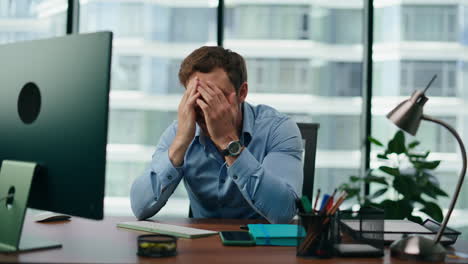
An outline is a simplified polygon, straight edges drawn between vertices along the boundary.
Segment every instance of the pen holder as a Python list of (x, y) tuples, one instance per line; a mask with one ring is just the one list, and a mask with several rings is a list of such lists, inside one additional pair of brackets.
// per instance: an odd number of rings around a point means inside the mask
[(329, 216), (313, 214), (299, 214), (299, 226), (303, 228), (298, 228), (297, 256), (319, 258), (331, 258), (334, 254), (334, 246), (339, 240), (339, 228), (337, 216)]

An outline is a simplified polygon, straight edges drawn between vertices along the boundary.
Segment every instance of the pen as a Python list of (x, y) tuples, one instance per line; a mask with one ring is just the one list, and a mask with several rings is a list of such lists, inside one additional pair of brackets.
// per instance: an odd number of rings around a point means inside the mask
[(301, 199), (301, 200), (305, 213), (310, 213), (312, 207), (310, 202), (308, 198), (306, 197), (308, 196), (303, 196)]
[(323, 214), (325, 212), (327, 203), (329, 199), (331, 196), (327, 194), (324, 194), (322, 200), (320, 208), (319, 214)]
[(334, 191), (328, 200), (326, 205), (325, 207), (325, 211), (326, 209), (327, 213), (330, 211), (333, 206), (334, 201), (334, 197), (336, 194), (337, 190), (336, 187)]
[(296, 206), (300, 214), (301, 213), (306, 213), (303, 205), (301, 199), (295, 199)]
[(316, 210), (316, 208), (318, 201), (321, 191), (319, 188), (317, 191), (317, 193), (314, 204), (312, 211), (313, 210), (314, 213)]

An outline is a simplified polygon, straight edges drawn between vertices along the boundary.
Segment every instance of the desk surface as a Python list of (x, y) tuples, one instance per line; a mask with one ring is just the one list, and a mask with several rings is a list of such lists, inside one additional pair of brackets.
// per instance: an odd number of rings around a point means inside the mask
[[(14, 254), (0, 254), (0, 263), (7, 262), (34, 263), (178, 263), (317, 263), (411, 263), (390, 258), (387, 250), (384, 258), (372, 258), (368, 259), (358, 258), (335, 258), (323, 260), (317, 260), (305, 259), (296, 257), (296, 247), (273, 247), (269, 246), (243, 247), (227, 247), (222, 245), (219, 236), (215, 236), (193, 239), (178, 239), (178, 256), (159, 259), (143, 258), (136, 255), (137, 248), (136, 243), (137, 236), (142, 233), (115, 227), (118, 222), (133, 220), (135, 219), (127, 217), (108, 217), (102, 221), (96, 221), (73, 217), (71, 221), (42, 224), (33, 222), (29, 216), (25, 221), (24, 232), (29, 235), (40, 236), (47, 239), (57, 241), (63, 244), (63, 248)], [(240, 224), (254, 223), (259, 221), (204, 219), (158, 219), (159, 222), (219, 231), (228, 230), (239, 230)], [(468, 241), (460, 241), (454, 246), (458, 250), (466, 252), (468, 248)]]

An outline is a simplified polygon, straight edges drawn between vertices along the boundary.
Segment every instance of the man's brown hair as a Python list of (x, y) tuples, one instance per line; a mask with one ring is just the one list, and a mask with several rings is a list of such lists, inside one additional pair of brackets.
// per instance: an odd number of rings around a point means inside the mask
[(217, 68), (222, 68), (227, 74), (237, 93), (238, 93), (242, 84), (247, 81), (247, 74), (245, 61), (241, 55), (228, 49), (224, 49), (223, 47), (213, 46), (204, 46), (195, 50), (182, 61), (179, 73), (179, 77), (180, 83), (185, 87), (189, 78), (194, 72), (208, 73)]

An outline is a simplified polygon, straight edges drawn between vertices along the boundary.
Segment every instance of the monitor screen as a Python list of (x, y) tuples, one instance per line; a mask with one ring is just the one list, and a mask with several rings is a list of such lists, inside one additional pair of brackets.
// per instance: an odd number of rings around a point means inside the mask
[(112, 32), (99, 32), (99, 33), (72, 35), (63, 37), (9, 44), (0, 46), (0, 162), (4, 160), (24, 161), (37, 163), (40, 167), (33, 179), (28, 202), (28, 207), (95, 219), (102, 219), (104, 194), (110, 75), (112, 40)]

